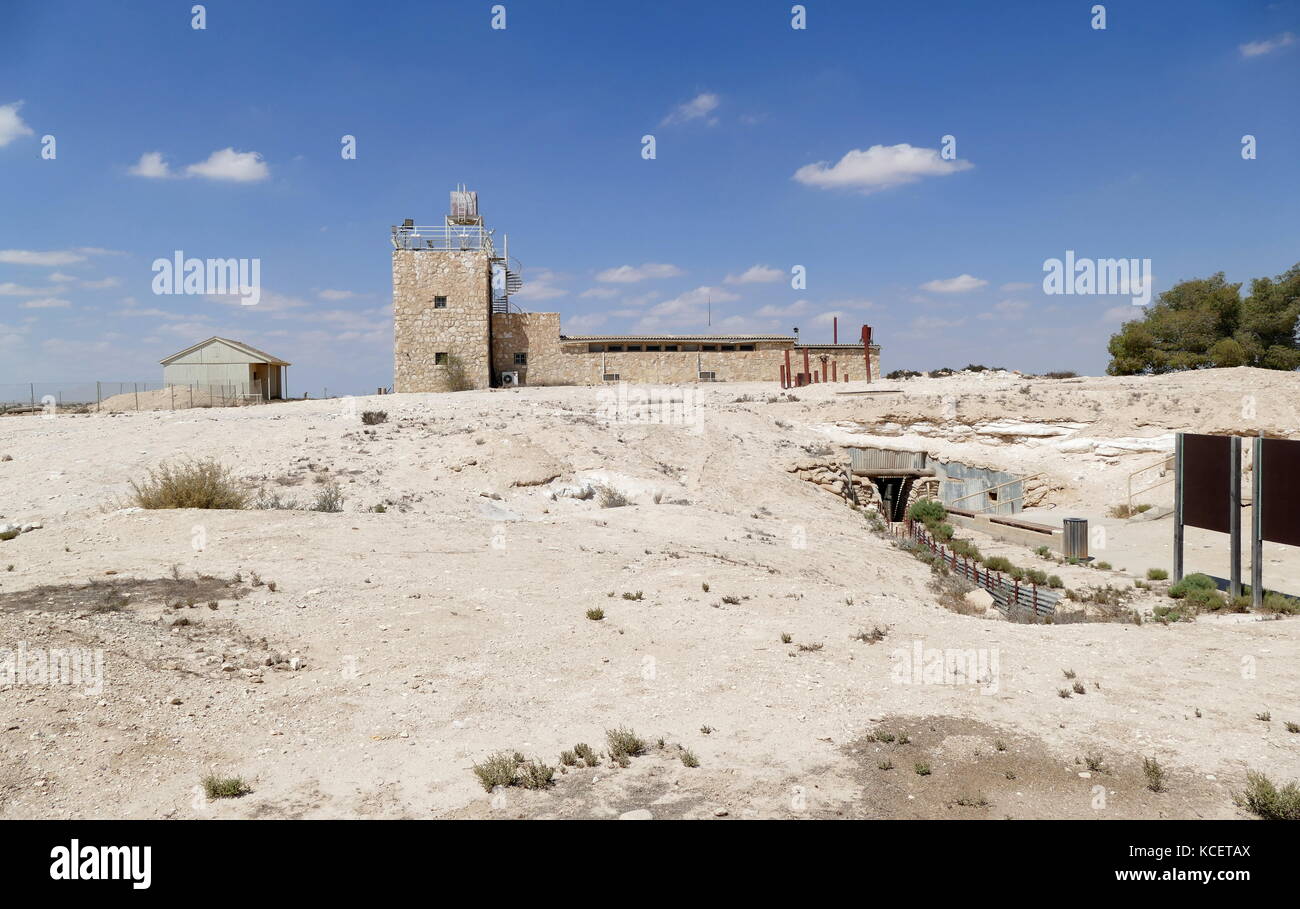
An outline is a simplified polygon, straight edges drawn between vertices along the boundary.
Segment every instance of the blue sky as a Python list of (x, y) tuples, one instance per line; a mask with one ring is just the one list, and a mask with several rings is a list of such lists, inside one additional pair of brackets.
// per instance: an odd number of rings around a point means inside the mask
[[(524, 266), (524, 308), (560, 312), (565, 333), (774, 331), (829, 341), (831, 314), (840, 313), (841, 337), (873, 324), (889, 369), (984, 363), (1031, 370), (1104, 371), (1107, 337), (1136, 310), (1125, 296), (1045, 296), (1043, 261), (1060, 256), (1150, 258), (1156, 289), (1223, 269), (1232, 281), (1279, 273), (1299, 260), (1300, 0), (1106, 2), (1106, 30), (1091, 28), (1093, 2), (807, 2), (807, 29), (791, 29), (791, 2), (605, 2), (505, 0), (506, 29), (491, 29), (492, 2), (207, 2), (206, 30), (191, 29), (191, 2), (6, 2), (0, 6), (0, 382), (161, 379), (160, 358), (214, 333), (239, 338), (291, 361), (290, 392), (364, 392), (392, 382), (390, 224), (439, 223), (454, 183), (478, 190), (482, 212)], [(257, 305), (153, 293), (151, 263), (180, 249), (190, 256), (260, 258), (263, 300)], [(356, 136), (357, 159), (341, 158), (341, 136)], [(956, 161), (939, 156), (943, 135), (955, 137)], [(790, 287), (792, 266), (807, 269), (806, 290)], [(1257, 137), (1257, 159), (1241, 158), (1245, 134)], [(641, 157), (645, 134), (656, 137), (656, 158)], [(57, 157), (42, 159), (43, 137), (54, 136)]]

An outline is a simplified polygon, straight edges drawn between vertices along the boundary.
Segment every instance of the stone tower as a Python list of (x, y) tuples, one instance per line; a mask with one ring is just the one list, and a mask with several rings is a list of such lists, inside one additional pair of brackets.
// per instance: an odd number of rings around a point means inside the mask
[(438, 392), (490, 387), (491, 379), (492, 276), (496, 257), (491, 235), (478, 215), (476, 193), (458, 190), (451, 193), (451, 210), (441, 227), (416, 227), (411, 220), (393, 229), (394, 392)]

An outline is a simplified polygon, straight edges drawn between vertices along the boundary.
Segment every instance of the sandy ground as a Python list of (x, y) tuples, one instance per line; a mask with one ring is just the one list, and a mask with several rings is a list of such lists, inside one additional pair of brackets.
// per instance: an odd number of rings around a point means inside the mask
[[(297, 402), (250, 408), (0, 418), (0, 521), (44, 524), (0, 545), (0, 650), (103, 652), (103, 686), (0, 681), (0, 817), (614, 817), (637, 810), (661, 817), (1241, 817), (1231, 798), (1250, 768), (1282, 781), (1300, 777), (1300, 737), (1283, 726), (1300, 720), (1300, 620), (1229, 614), (1186, 623), (1026, 625), (950, 612), (938, 605), (927, 567), (869, 532), (863, 516), (786, 468), (849, 443), (912, 447), (1052, 480), (1046, 515), (1103, 513), (1123, 499), (1128, 474), (1163, 457), (1176, 430), (1298, 433), (1300, 377), (1239, 368), (1148, 379), (1027, 380), (1007, 375), (819, 386), (784, 394), (770, 384), (701, 385), (655, 424), (596, 389), (547, 388)], [(334, 482), (345, 496), (342, 514), (304, 510), (142, 511), (127, 508), (128, 482), (175, 455), (215, 455), (248, 485), (305, 504)], [(566, 768), (549, 790), (484, 792), (470, 768), (496, 750), (517, 751), (553, 764), (578, 741), (603, 749), (606, 728), (629, 726), (652, 745), (626, 767)], [(1067, 584), (1131, 582), (1168, 558), (1169, 520), (1145, 518), (1108, 527), (1113, 572), (1060, 567)], [(937, 679), (909, 665), (947, 650), (975, 653), (978, 677)], [(1300, 593), (1300, 552), (1269, 547), (1268, 584)], [(208, 772), (242, 776), (253, 790), (242, 798), (207, 801), (197, 783)], [(610, 508), (573, 494), (596, 482), (621, 490), (633, 504)], [(1142, 758), (1155, 757), (1169, 772), (1167, 792), (1146, 789)], [(1213, 568), (1219, 552), (1208, 534), (1188, 566)], [(387, 410), (387, 423), (362, 426), (364, 409)], [(874, 645), (850, 636), (879, 626), (887, 636)], [(1061, 698), (1069, 669), (1086, 693)], [(678, 749), (691, 749), (701, 766), (686, 767)], [(114, 589), (127, 605), (109, 612)]]

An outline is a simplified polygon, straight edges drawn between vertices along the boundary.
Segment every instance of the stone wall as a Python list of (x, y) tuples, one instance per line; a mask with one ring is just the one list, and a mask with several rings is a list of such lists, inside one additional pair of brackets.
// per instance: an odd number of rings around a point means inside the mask
[[(588, 341), (563, 341), (558, 313), (491, 313), (491, 268), (488, 253), (481, 250), (398, 250), (393, 251), (394, 359), (394, 392), (436, 392), (489, 387), (500, 373), (516, 371), (524, 385), (600, 385), (608, 374), (630, 384), (697, 383), (700, 372), (713, 372), (715, 381), (777, 381), (788, 349), (793, 372), (803, 372), (804, 352), (808, 352), (810, 370), (821, 371), (823, 355), (839, 380), (864, 378), (865, 366), (860, 346), (790, 348), (788, 342), (752, 340), (753, 351), (646, 351), (590, 352)], [(700, 345), (700, 341), (649, 341), (653, 344)], [(873, 376), (879, 376), (879, 348), (873, 348)], [(434, 308), (437, 295), (446, 298), (446, 308)], [(438, 354), (446, 354), (444, 363), (438, 363)], [(627, 339), (622, 344), (647, 342)], [(526, 362), (515, 363), (521, 353)]]
[[(397, 250), (393, 254), (394, 356), (394, 392), (430, 392), (489, 387), (490, 382), (488, 344), (490, 321), (490, 266), (487, 252), (479, 250)], [(446, 296), (446, 308), (434, 308), (434, 296)], [(437, 353), (446, 353), (446, 363), (436, 363)]]
[[(493, 372), (517, 371), (524, 385), (597, 385), (605, 382), (605, 375), (618, 375), (618, 381), (649, 384), (697, 382), (700, 372), (714, 372), (715, 381), (778, 381), (787, 346), (779, 342), (754, 342), (755, 351), (682, 351), (588, 352), (588, 342), (561, 341), (558, 313), (494, 314), (493, 318)], [(827, 369), (834, 362), (837, 379), (862, 379), (866, 372), (861, 349), (807, 347), (811, 370), (822, 371), (821, 354), (828, 356)], [(803, 370), (803, 348), (791, 349), (791, 365), (796, 373)], [(872, 375), (879, 379), (879, 350), (873, 350)], [(516, 364), (515, 354), (526, 353), (526, 364)]]

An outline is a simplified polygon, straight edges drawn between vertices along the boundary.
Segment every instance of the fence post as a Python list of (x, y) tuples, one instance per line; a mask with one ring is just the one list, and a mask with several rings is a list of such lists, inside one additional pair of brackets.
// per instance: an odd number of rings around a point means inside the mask
[(138, 413), (140, 409), (139, 405), (138, 392), (138, 383), (133, 383), (134, 396), (135, 404), (135, 409)]
[(96, 384), (96, 410), (97, 414), (100, 410), (101, 396), (101, 383), (97, 379)]
[(30, 389), (31, 405), (34, 411), (35, 407), (34, 383), (30, 383)]

